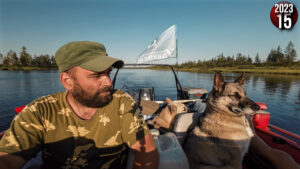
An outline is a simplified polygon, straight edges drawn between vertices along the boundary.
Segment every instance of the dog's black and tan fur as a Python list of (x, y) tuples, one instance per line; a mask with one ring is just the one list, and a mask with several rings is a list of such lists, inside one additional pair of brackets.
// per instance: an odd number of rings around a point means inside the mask
[(242, 168), (242, 161), (244, 156), (248, 149), (251, 138), (254, 135), (247, 119), (245, 115), (258, 110), (259, 106), (247, 97), (244, 89), (244, 83), (245, 77), (244, 73), (234, 82), (225, 82), (221, 74), (216, 72), (214, 79), (214, 85), (207, 102), (207, 107), (204, 113), (200, 118), (198, 124), (189, 135), (184, 145), (185, 152), (186, 152), (189, 159), (191, 169), (196, 169), (203, 168), (207, 169), (220, 168), (237, 169)]

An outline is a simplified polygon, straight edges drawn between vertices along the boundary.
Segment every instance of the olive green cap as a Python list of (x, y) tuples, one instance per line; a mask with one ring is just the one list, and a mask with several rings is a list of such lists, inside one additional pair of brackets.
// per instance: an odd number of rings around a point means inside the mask
[(118, 68), (122, 68), (124, 64), (125, 63), (121, 60), (111, 57), (107, 56), (106, 50), (103, 44), (95, 42), (85, 41), (74, 41), (76, 42), (71, 42), (64, 45), (58, 49), (55, 55), (55, 60), (60, 72), (63, 72), (72, 68), (76, 66), (79, 66), (85, 69), (96, 72), (101, 72), (109, 68), (110, 66)]

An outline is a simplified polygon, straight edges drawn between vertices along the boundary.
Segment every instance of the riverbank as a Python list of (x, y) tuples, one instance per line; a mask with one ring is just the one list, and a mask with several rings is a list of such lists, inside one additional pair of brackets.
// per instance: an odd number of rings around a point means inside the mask
[[(223, 72), (232, 73), (230, 72), (237, 73), (241, 72), (250, 73), (254, 73), (275, 74), (285, 74), (296, 75), (300, 75), (300, 66), (285, 66), (287, 67), (280, 66), (282, 67), (276, 66), (266, 66), (262, 67), (246, 66), (241, 66), (239, 67), (225, 67), (207, 68), (203, 68), (191, 67), (193, 68), (187, 67), (178, 67), (178, 71), (189, 72), (209, 73), (213, 73), (218, 71)], [(57, 67), (42, 67), (22, 66), (16, 66), (0, 65), (0, 70), (16, 71), (17, 70), (25, 71), (40, 70), (57, 70)], [(170, 68), (169, 67), (161, 66), (152, 66), (154, 67), (134, 68), (131, 67), (127, 69), (140, 69), (138, 68), (144, 69), (165, 70), (170, 70)], [(176, 66), (174, 66), (174, 69), (177, 70)]]
[[(233, 73), (245, 72), (246, 73), (254, 73), (273, 74), (283, 74), (296, 75), (300, 75), (300, 66), (281, 67), (275, 66), (267, 66), (265, 67), (225, 67), (207, 68), (203, 68), (191, 67), (193, 68), (185, 67), (178, 67), (178, 71), (189, 72), (209, 73), (213, 73), (218, 71), (222, 72)], [(163, 67), (153, 66), (155, 67), (151, 67), (148, 69), (161, 70), (169, 70), (169, 68), (167, 67)], [(174, 69), (177, 70), (176, 66), (175, 65)]]
[(0, 70), (16, 71), (18, 70), (25, 71), (41, 70), (57, 70), (57, 67), (44, 67), (28, 66), (16, 66), (12, 65), (14, 66), (4, 65), (0, 65)]

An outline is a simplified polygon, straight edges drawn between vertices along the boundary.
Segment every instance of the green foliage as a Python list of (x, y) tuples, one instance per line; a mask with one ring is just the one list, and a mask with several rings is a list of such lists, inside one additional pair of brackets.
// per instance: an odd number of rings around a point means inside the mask
[(295, 51), (294, 46), (292, 42), (290, 41), (287, 46), (284, 53), (285, 53), (285, 58), (288, 64), (290, 65), (294, 62), (296, 61), (297, 56), (296, 49)]
[(43, 70), (44, 68), (49, 69), (56, 68), (57, 66), (55, 61), (54, 56), (44, 55), (34, 56), (34, 59), (28, 52), (27, 54), (26, 48), (27, 47), (23, 46), (20, 53), (20, 57), (18, 59), (17, 53), (12, 50), (9, 51), (6, 56), (3, 56), (0, 52), (0, 62), (1, 70)]
[(2, 53), (0, 53), (0, 65), (4, 63), (3, 62), (4, 58)]
[(33, 60), (33, 64), (34, 66), (43, 67), (51, 67), (51, 61), (49, 55), (41, 55), (39, 56), (35, 56)]
[(297, 56), (296, 49), (295, 51), (294, 46), (292, 42), (290, 41), (287, 46), (284, 52), (284, 54), (282, 51), (279, 45), (277, 48), (277, 50), (271, 49), (271, 50), (267, 58), (266, 64), (269, 65), (273, 65), (277, 66), (288, 65), (290, 66), (291, 65), (297, 64), (296, 60)]
[(258, 53), (257, 54), (255, 57), (254, 65), (255, 64), (257, 65), (261, 63), (261, 60)]
[(3, 64), (8, 65), (19, 65), (19, 61), (16, 53), (12, 50), (10, 50), (4, 58), (3, 60)]
[(20, 65), (25, 66), (32, 66), (32, 59), (31, 55), (26, 52), (26, 47), (24, 46), (23, 45), (22, 50), (20, 54), (20, 57), (19, 62), (20, 60)]
[(300, 61), (296, 61), (297, 55), (296, 51), (292, 42), (289, 42), (283, 54), (281, 47), (279, 45), (275, 51), (275, 49), (271, 49), (271, 50), (267, 57), (266, 61), (262, 61), (258, 53), (256, 55), (253, 62), (253, 59), (248, 55), (249, 56), (244, 55), (241, 53), (237, 53), (236, 56), (230, 56), (224, 57), (223, 53), (210, 60), (204, 61), (206, 60), (190, 61), (186, 62), (179, 65), (177, 66), (180, 68), (189, 69), (198, 68), (199, 70), (203, 70), (211, 68), (228, 68), (232, 67), (242, 69), (242, 68), (253, 69), (257, 67), (283, 66), (300, 65)]
[[(272, 68), (273, 65), (275, 70), (279, 66), (289, 66), (293, 68), (295, 67), (300, 68), (300, 61), (296, 61), (297, 55), (296, 51), (292, 42), (290, 41), (284, 51), (283, 53), (279, 45), (276, 50), (272, 48), (265, 61), (262, 61), (258, 53), (256, 55), (253, 60), (249, 55), (247, 56), (237, 52), (236, 56), (224, 56), (223, 53), (209, 60), (188, 61), (181, 64), (175, 66), (183, 70), (204, 71), (210, 69), (215, 69), (217, 68), (229, 70), (232, 68), (245, 69), (256, 69), (261, 67), (265, 67)], [(57, 68), (54, 56), (44, 55), (35, 56), (32, 58), (30, 54), (26, 52), (26, 48), (27, 47), (23, 46), (20, 53), (20, 59), (17, 55), (12, 49), (6, 55), (0, 54), (0, 65), (2, 70), (6, 70), (10, 69), (17, 70), (30, 70), (28, 69), (40, 70), (46, 68)]]

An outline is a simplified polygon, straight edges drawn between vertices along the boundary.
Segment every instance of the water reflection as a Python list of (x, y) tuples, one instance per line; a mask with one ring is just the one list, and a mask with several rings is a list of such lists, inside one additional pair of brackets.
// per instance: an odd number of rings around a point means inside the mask
[(256, 86), (256, 85), (260, 79), (258, 76), (251, 76), (252, 78), (251, 79), (252, 83), (252, 87), (255, 88)]
[[(300, 105), (300, 89), (299, 87), (298, 95), (298, 99), (295, 103)], [(300, 109), (299, 108), (299, 110), (300, 110)]]
[(279, 85), (279, 82), (272, 77), (265, 77), (264, 80), (265, 84), (264, 93), (269, 95), (273, 95), (276, 91)]
[[(264, 93), (264, 94), (271, 95), (277, 94), (275, 93), (279, 91), (281, 99), (282, 98), (286, 98), (290, 91), (291, 86), (292, 88), (292, 83), (296, 81), (299, 83), (300, 78), (298, 76), (294, 76), (286, 75), (287, 76), (281, 75), (264, 75), (259, 77), (265, 82)], [(255, 83), (254, 87), (256, 85)]]
[(20, 93), (24, 95), (21, 96), (26, 97), (34, 97), (33, 94), (33, 88), (29, 88), (26, 86), (32, 86), (33, 73), (26, 71), (28, 72), (24, 72), (24, 78), (22, 78), (21, 83), (22, 83), (21, 85), (22, 87)]

